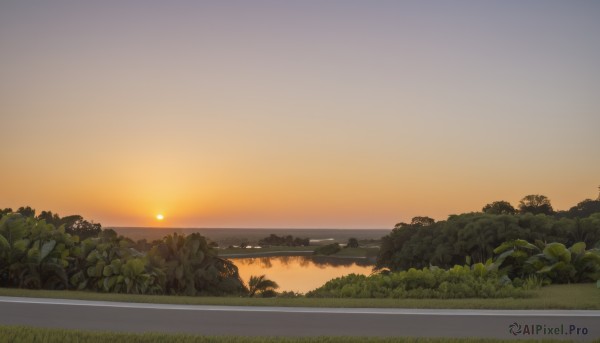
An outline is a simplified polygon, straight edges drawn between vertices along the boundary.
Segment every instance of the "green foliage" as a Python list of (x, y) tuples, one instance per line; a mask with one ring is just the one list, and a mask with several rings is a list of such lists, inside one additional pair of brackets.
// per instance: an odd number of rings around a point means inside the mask
[(524, 240), (514, 240), (502, 244), (495, 249), (496, 256), (491, 266), (508, 276), (520, 285), (522, 279), (536, 277), (530, 282), (549, 283), (571, 283), (594, 282), (600, 278), (600, 250), (596, 249), (586, 250), (585, 242), (577, 242), (567, 249), (564, 244), (555, 242), (540, 245), (539, 247)]
[(515, 288), (507, 277), (503, 277), (495, 270), (488, 265), (477, 263), (472, 266), (463, 266), (457, 265), (450, 269), (446, 270), (435, 267), (419, 269), (412, 268), (406, 271), (381, 273), (368, 276), (353, 274), (331, 280), (319, 288), (307, 293), (307, 297), (361, 298), (482, 298), (523, 297), (528, 296), (523, 290)]
[(572, 283), (593, 282), (600, 279), (600, 250), (596, 249), (586, 250), (586, 246), (584, 242), (577, 242), (567, 249), (566, 246), (560, 243), (550, 243), (545, 246), (542, 252), (529, 258), (526, 263), (528, 270), (531, 274), (535, 273), (545, 278), (548, 282), (557, 283)]
[(321, 246), (315, 249), (313, 253), (315, 255), (331, 255), (336, 253), (340, 251), (341, 249), (339, 243), (334, 243), (322, 246)]
[(68, 283), (66, 270), (69, 264), (70, 251), (78, 239), (66, 234), (63, 227), (56, 228), (50, 224), (46, 224), (44, 220), (38, 221), (32, 216), (26, 217), (19, 213), (7, 213), (0, 220), (0, 245), (0, 285), (13, 287), (59, 289), (68, 288)]
[[(199, 234), (184, 236), (173, 234), (159, 241), (145, 254), (134, 249), (132, 241), (123, 237), (119, 237), (114, 230), (105, 230), (93, 237), (80, 241), (78, 236), (69, 234), (62, 225), (57, 227), (33, 216), (26, 216), (11, 211), (0, 218), (0, 286), (40, 289), (73, 289), (115, 293), (140, 294), (180, 294), (191, 295), (208, 294), (212, 295), (231, 294), (244, 294), (246, 291), (235, 267), (231, 262), (217, 257), (214, 251), (207, 243), (206, 239)], [(42, 212), (44, 217), (54, 220), (55, 216), (47, 212)], [(82, 218), (76, 218), (75, 222), (81, 222)]]
[[(503, 243), (519, 240), (530, 242), (556, 242), (569, 246), (577, 242), (584, 242), (590, 248), (600, 243), (600, 213), (595, 213), (588, 217), (571, 219), (540, 214), (535, 215), (530, 213), (512, 215), (506, 214), (469, 213), (451, 216), (445, 221), (440, 221), (427, 226), (400, 223), (387, 235), (383, 237), (380, 251), (376, 263), (376, 269), (405, 270), (412, 268), (423, 268), (433, 264), (447, 269), (456, 264), (463, 264), (467, 255), (475, 263), (479, 262), (483, 263), (495, 256), (494, 249)], [(510, 256), (524, 262), (533, 251), (519, 248), (517, 253)], [(510, 277), (523, 277), (515, 274)]]

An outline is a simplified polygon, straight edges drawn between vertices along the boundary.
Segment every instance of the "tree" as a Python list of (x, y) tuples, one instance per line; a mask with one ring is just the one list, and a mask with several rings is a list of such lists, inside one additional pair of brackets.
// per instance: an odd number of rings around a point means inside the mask
[(349, 238), (348, 242), (346, 246), (346, 248), (358, 248), (359, 246), (358, 240), (355, 238)]
[(425, 216), (416, 216), (418, 217), (413, 217), (411, 221), (411, 225), (416, 226), (429, 226), (435, 223), (435, 220), (429, 217)]
[(505, 214), (509, 214), (511, 215), (516, 213), (516, 210), (509, 202), (505, 201), (496, 201), (486, 205), (482, 208), (482, 212), (489, 214), (494, 214), (498, 215)]
[(35, 217), (35, 209), (30, 208), (32, 207), (26, 206), (28, 207), (21, 207), (15, 212), (19, 213), (25, 217)]
[(280, 286), (275, 282), (266, 278), (266, 275), (261, 275), (259, 276), (251, 276), (248, 282), (249, 297), (252, 297), (257, 294), (268, 292), (272, 292)]
[(46, 223), (54, 225), (55, 227), (59, 227), (61, 224), (61, 218), (56, 214), (54, 214), (50, 211), (42, 211), (37, 217), (38, 220), (44, 220)]
[(313, 253), (315, 255), (331, 255), (336, 253), (340, 251), (341, 249), (339, 243), (334, 243), (322, 246), (321, 246), (315, 249)]
[(79, 215), (70, 215), (72, 216), (62, 217), (61, 222), (65, 227), (65, 231), (70, 234), (79, 236), (81, 240), (91, 237), (97, 236), (102, 230), (101, 224), (97, 223), (89, 222)]
[(600, 212), (600, 200), (585, 199), (577, 204), (577, 205), (572, 207), (567, 211), (562, 211), (556, 214), (560, 217), (575, 218), (584, 218), (588, 217), (593, 214)]
[(549, 215), (553, 215), (554, 211), (551, 204), (549, 199), (543, 195), (528, 195), (521, 199), (519, 205), (519, 209), (520, 213), (544, 214)]

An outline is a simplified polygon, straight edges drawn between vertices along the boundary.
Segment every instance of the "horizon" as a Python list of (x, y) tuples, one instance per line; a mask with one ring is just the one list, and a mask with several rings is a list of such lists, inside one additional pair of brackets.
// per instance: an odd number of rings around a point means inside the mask
[(65, 215), (72, 213), (109, 227), (196, 228), (300, 228), (389, 229), (418, 215), (444, 220), (451, 214), (477, 211), (492, 201), (506, 200), (514, 206), (527, 194), (546, 194), (556, 210), (566, 210), (585, 199), (596, 199), (599, 182), (600, 104), (597, 91), (600, 80), (600, 2), (560, 2), (523, 3), (518, 1), (437, 3), (411, 2), (291, 2), (255, 1), (235, 4), (224, 1), (151, 3), (141, 1), (81, 3), (60, 0), (51, 2), (0, 2), (0, 45), (4, 48), (0, 68), (0, 118), (5, 129), (0, 138), (0, 157), (6, 166), (0, 173), (3, 182), (0, 208), (26, 206)]

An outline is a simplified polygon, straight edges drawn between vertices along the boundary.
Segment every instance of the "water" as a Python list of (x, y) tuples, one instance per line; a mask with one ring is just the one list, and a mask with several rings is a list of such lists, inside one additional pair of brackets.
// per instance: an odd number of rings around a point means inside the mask
[(252, 276), (266, 275), (268, 279), (275, 281), (280, 286), (276, 291), (291, 291), (305, 293), (321, 286), (331, 279), (353, 273), (358, 274), (368, 275), (372, 272), (373, 264), (369, 261), (365, 259), (347, 259), (316, 256), (276, 256), (272, 257), (242, 258), (229, 258), (238, 267), (241, 278), (246, 282)]

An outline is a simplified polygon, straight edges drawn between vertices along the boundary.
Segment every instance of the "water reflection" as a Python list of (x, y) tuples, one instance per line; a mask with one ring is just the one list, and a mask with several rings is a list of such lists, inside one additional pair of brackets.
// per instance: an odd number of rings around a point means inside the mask
[(238, 268), (240, 275), (244, 281), (248, 280), (250, 276), (265, 274), (268, 278), (277, 282), (281, 287), (277, 291), (292, 291), (304, 293), (320, 286), (331, 279), (352, 273), (368, 275), (371, 273), (373, 265), (371, 261), (364, 259), (351, 259), (335, 258), (324, 256), (278, 256), (274, 257), (236, 258), (230, 258)]

